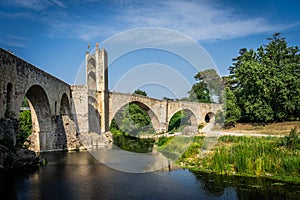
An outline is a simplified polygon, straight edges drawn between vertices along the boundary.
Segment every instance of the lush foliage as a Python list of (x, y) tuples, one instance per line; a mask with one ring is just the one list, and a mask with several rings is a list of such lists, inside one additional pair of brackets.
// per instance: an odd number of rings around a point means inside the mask
[(207, 103), (211, 102), (208, 86), (204, 79), (202, 72), (198, 72), (194, 77), (197, 82), (193, 85), (191, 89), (188, 93), (189, 93), (189, 100), (192, 101), (202, 102)]
[(237, 103), (241, 110), (241, 120), (248, 122), (266, 122), (292, 120), (299, 120), (300, 106), (300, 56), (298, 47), (289, 47), (285, 39), (280, 37), (280, 33), (275, 33), (272, 38), (269, 38), (269, 44), (260, 46), (256, 51), (252, 49), (241, 49), (240, 54), (237, 58), (233, 59), (234, 63), (229, 69), (230, 71), (230, 76), (228, 82), (232, 89), (237, 99)]
[(239, 107), (237, 105), (237, 101), (236, 97), (233, 92), (229, 87), (226, 87), (225, 90), (225, 94), (226, 96), (224, 102), (224, 112), (220, 111), (217, 112), (215, 116), (215, 122), (218, 123), (224, 123), (224, 126), (225, 128), (234, 127), (241, 116), (241, 112)]
[(134, 103), (131, 103), (127, 106), (126, 106), (121, 110), (117, 112), (111, 124), (110, 130), (120, 130), (125, 133), (129, 134), (133, 136), (137, 136), (140, 134), (150, 133), (154, 133), (154, 130), (152, 126), (150, 117), (148, 115), (141, 107)]
[(172, 117), (170, 120), (168, 130), (169, 131), (173, 132), (177, 131), (180, 127), (184, 127), (185, 125), (189, 125), (190, 123), (189, 119), (189, 115), (183, 110), (176, 112)]
[(203, 146), (203, 138), (197, 137), (198, 142), (193, 142), (188, 151), (183, 154), (180, 161), (184, 162), (187, 167), (203, 171), (208, 171), (223, 174), (229, 174), (233, 175), (235, 174), (247, 176), (264, 176), (287, 181), (293, 181), (300, 182), (300, 173), (299, 169), (300, 163), (300, 141), (297, 136), (298, 134), (295, 129), (291, 131), (288, 141), (293, 141), (291, 142), (287, 142), (287, 138), (276, 138), (244, 137), (224, 136), (220, 137), (217, 144), (212, 152), (205, 153), (201, 151), (201, 146)]
[(206, 70), (198, 72), (194, 77), (195, 77), (195, 79), (201, 82), (204, 82), (207, 86), (208, 91), (209, 89), (210, 102), (214, 102), (219, 103), (222, 101), (221, 97), (223, 93), (224, 89), (223, 81), (222, 79), (217, 73), (214, 69), (206, 69)]
[(29, 107), (29, 105), (27, 97), (25, 96), (22, 101), (22, 103), (21, 107)]
[(32, 132), (32, 127), (31, 112), (29, 110), (25, 110), (25, 111), (20, 112), (19, 121), (19, 129), (17, 137), (17, 146), (18, 146), (22, 147), (24, 143), (28, 137)]
[(130, 103), (121, 110), (117, 112), (111, 124), (110, 129), (113, 135), (114, 143), (121, 148), (129, 151), (143, 153), (152, 151), (154, 140), (152, 139), (143, 139), (137, 138), (141, 135), (150, 134), (154, 134), (155, 131), (151, 123), (151, 120), (145, 110), (138, 105), (134, 103)]

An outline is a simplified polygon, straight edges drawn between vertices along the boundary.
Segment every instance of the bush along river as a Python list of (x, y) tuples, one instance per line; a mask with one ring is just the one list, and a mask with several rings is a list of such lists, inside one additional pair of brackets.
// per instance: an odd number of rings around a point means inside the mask
[[(0, 199), (73, 199), (141, 199), (300, 199), (300, 185), (263, 178), (245, 177), (222, 175), (179, 168), (162, 170), (144, 173), (131, 173), (119, 171), (106, 166), (93, 157), (91, 153), (87, 151), (79, 152), (59, 152), (43, 153), (41, 156), (47, 160), (49, 164), (39, 167), (35, 172), (7, 172), (1, 171), (0, 176)], [(167, 139), (160, 140), (160, 148), (169, 143)], [(190, 149), (188, 152), (192, 154)]]

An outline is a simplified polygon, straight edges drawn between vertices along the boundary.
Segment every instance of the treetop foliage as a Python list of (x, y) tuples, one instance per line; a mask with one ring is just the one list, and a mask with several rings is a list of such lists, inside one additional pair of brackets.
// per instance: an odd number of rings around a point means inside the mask
[(230, 74), (228, 82), (236, 97), (237, 103), (241, 110), (241, 121), (260, 122), (282, 121), (299, 119), (300, 107), (300, 56), (298, 47), (288, 46), (286, 40), (279, 33), (275, 33), (272, 38), (268, 38), (269, 43), (265, 45), (261, 45), (256, 51), (252, 49), (248, 50), (244, 48), (239, 51), (240, 55), (233, 59), (233, 65), (229, 69)]
[(134, 94), (138, 94), (143, 96), (147, 96), (147, 93), (145, 91), (138, 89), (134, 91)]

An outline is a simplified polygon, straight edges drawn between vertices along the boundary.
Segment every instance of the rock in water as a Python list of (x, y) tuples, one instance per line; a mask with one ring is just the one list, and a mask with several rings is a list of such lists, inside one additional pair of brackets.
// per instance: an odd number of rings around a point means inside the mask
[(32, 151), (25, 149), (17, 149), (14, 152), (10, 150), (6, 147), (2, 145), (0, 145), (0, 168), (7, 170), (17, 169), (24, 170), (30, 170), (34, 169), (38, 166), (38, 162), (39, 160), (35, 153)]

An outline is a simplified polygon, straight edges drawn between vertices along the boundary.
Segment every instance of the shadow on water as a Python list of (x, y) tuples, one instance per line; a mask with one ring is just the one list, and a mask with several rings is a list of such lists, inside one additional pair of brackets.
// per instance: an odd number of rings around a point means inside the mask
[(295, 184), (280, 182), (276, 182), (269, 179), (263, 178), (243, 177), (233, 176), (217, 175), (210, 173), (191, 171), (195, 176), (201, 183), (202, 189), (209, 194), (213, 194), (217, 196), (220, 196), (224, 194), (224, 191), (229, 188), (234, 188), (238, 199), (276, 199), (280, 200), (285, 199), (300, 199), (300, 184)]
[(144, 173), (127, 173), (118, 171), (110, 168), (104, 165), (97, 160), (88, 152), (76, 152), (68, 153), (44, 153), (43, 155), (48, 161), (48, 165), (41, 167), (36, 171), (31, 173), (6, 172), (0, 171), (0, 199), (115, 199), (190, 199), (294, 199), (300, 199), (300, 185), (285, 184), (279, 183), (264, 179), (218, 176), (211, 174), (195, 172), (182, 169), (178, 169), (171, 171), (160, 171)]

